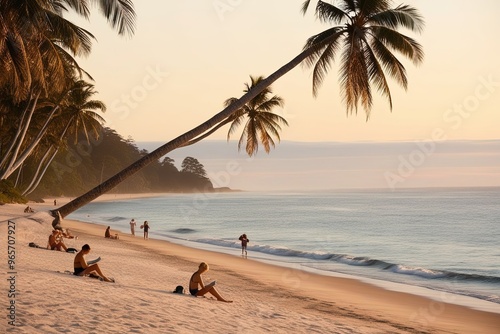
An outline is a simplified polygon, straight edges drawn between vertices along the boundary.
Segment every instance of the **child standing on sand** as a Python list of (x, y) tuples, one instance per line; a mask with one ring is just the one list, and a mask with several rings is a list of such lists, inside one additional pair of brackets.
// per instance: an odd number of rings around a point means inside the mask
[(247, 244), (249, 241), (246, 234), (242, 234), (239, 238), (239, 240), (241, 241), (242, 253), (242, 257), (243, 255), (247, 256)]

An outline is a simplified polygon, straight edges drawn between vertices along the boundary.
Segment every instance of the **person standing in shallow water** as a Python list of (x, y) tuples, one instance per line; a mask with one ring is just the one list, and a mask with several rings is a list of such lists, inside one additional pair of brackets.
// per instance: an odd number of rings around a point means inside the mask
[(134, 237), (135, 235), (135, 229), (136, 223), (135, 219), (133, 219), (130, 221), (130, 225), (131, 233)]
[(242, 234), (239, 238), (239, 239), (241, 242), (242, 252), (242, 256), (247, 256), (247, 244), (249, 241), (246, 234)]
[(148, 221), (145, 221), (143, 225), (144, 233), (144, 238), (145, 240), (149, 239), (149, 231), (150, 227)]

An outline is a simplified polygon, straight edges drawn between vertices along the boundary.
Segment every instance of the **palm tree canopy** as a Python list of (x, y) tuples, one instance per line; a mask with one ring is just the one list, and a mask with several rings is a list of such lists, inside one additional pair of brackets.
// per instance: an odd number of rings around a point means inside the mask
[(46, 92), (49, 86), (53, 88), (60, 88), (67, 74), (63, 64), (68, 61), (73, 65), (77, 65), (75, 60), (61, 50), (68, 50), (73, 55), (89, 55), (91, 48), (91, 43), (94, 36), (88, 31), (73, 24), (64, 18), (63, 14), (71, 9), (80, 15), (88, 18), (90, 4), (95, 3), (111, 25), (118, 30), (119, 34), (133, 34), (135, 25), (135, 13), (132, 0), (32, 0), (14, 1), (0, 0), (0, 70), (3, 74), (0, 78), (0, 90), (12, 96), (16, 103), (29, 97), (30, 89)]
[[(406, 71), (403, 65), (392, 52), (399, 53), (417, 65), (422, 62), (424, 55), (421, 45), (411, 38), (397, 31), (402, 28), (419, 33), (423, 30), (424, 21), (417, 9), (407, 5), (400, 5), (392, 9), (392, 0), (341, 0), (335, 5), (319, 0), (316, 7), (316, 16), (323, 22), (334, 24), (335, 26), (309, 38), (303, 49), (313, 49), (314, 53), (305, 60), (305, 65), (313, 68), (313, 94), (317, 96), (318, 90), (337, 56), (340, 56), (340, 75), (341, 93), (347, 108), (347, 112), (357, 111), (359, 106), (363, 106), (368, 118), (373, 103), (372, 90), (373, 86), (388, 99), (392, 111), (392, 99), (387, 80), (386, 73), (406, 90), (408, 85)], [(305, 14), (310, 4), (310, 0), (303, 2), (302, 10)]]
[[(288, 125), (287, 120), (271, 111), (275, 108), (284, 106), (284, 102), (282, 98), (278, 96), (272, 96), (272, 91), (270, 86), (268, 86), (241, 108), (236, 111), (229, 119), (232, 123), (228, 132), (227, 139), (229, 140), (231, 136), (244, 121), (245, 116), (248, 118), (238, 144), (239, 151), (246, 141), (246, 151), (249, 156), (255, 155), (258, 150), (259, 141), (261, 142), (266, 152), (270, 152), (271, 146), (275, 148), (274, 136), (279, 142), (280, 138), (279, 132), (281, 129), (281, 124)], [(264, 77), (254, 77), (250, 76), (251, 84), (245, 83), (244, 93), (248, 92), (264, 79)], [(224, 103), (226, 107), (238, 100), (237, 98), (229, 98)]]

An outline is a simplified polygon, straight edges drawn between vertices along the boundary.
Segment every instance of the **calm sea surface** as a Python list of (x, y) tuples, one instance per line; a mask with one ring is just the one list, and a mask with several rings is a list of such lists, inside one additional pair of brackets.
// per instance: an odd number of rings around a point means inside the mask
[[(479, 300), (482, 307), (497, 312), (500, 308), (500, 188), (471, 188), (467, 189), (447, 189), (403, 190), (392, 192), (370, 190), (278, 193), (167, 194), (156, 197), (91, 203), (72, 214), (67, 218), (106, 225), (129, 234), (129, 220), (134, 217), (139, 224), (148, 219), (151, 227), (150, 237), (172, 241), (194, 247), (241, 255), (238, 236), (245, 232), (250, 240), (247, 257), (299, 269), (310, 270), (326, 275), (348, 274), (382, 284), (403, 283), (403, 290), (416, 289), (467, 297), (464, 303), (473, 306)], [(136, 233), (140, 236), (142, 231), (137, 227)]]

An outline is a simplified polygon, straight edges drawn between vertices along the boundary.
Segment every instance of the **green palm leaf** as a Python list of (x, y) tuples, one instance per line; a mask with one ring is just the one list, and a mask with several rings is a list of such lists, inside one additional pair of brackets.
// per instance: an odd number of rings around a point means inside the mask
[[(342, 98), (348, 113), (356, 112), (360, 106), (364, 109), (368, 118), (373, 104), (372, 85), (387, 99), (391, 110), (393, 105), (386, 73), (406, 90), (408, 86), (406, 71), (403, 65), (394, 54), (394, 51), (409, 59), (417, 65), (422, 62), (424, 55), (421, 45), (413, 39), (398, 32), (397, 28), (404, 28), (417, 32), (421, 32), (424, 25), (423, 18), (415, 8), (407, 5), (400, 5), (395, 8), (391, 8), (392, 0), (341, 0), (335, 5), (322, 1), (317, 1), (316, 14), (319, 20), (336, 25), (308, 39), (303, 49), (312, 52), (304, 62), (307, 67), (313, 67), (313, 96), (317, 95), (320, 87), (338, 56), (339, 58), (339, 76)], [(305, 12), (310, 5), (310, 0), (303, 3), (302, 11)]]
[[(245, 118), (248, 118), (244, 125), (242, 133), (238, 142), (239, 151), (244, 145), (247, 154), (251, 156), (257, 154), (260, 142), (268, 154), (271, 148), (276, 146), (273, 137), (280, 141), (279, 131), (281, 131), (281, 124), (288, 125), (287, 121), (282, 117), (272, 112), (273, 109), (284, 106), (284, 102), (282, 98), (278, 96), (270, 96), (272, 93), (271, 87), (267, 87), (258, 94), (246, 104), (235, 112), (230, 118), (231, 124), (228, 132), (227, 139), (230, 140), (230, 138), (244, 122)], [(250, 76), (251, 80), (251, 84), (245, 83), (245, 92), (249, 92), (265, 78), (261, 76), (257, 77)], [(225, 106), (229, 106), (239, 100), (235, 98), (229, 98), (224, 103)]]

